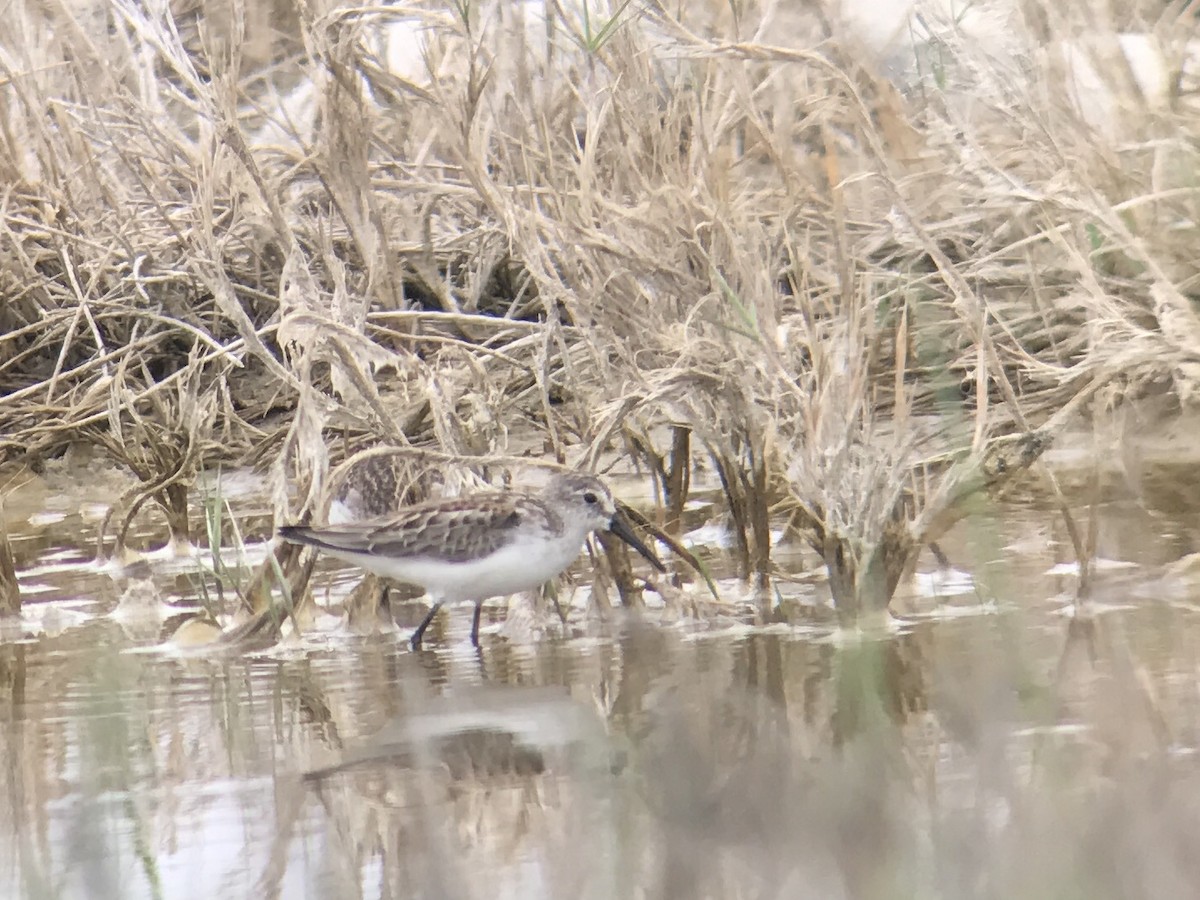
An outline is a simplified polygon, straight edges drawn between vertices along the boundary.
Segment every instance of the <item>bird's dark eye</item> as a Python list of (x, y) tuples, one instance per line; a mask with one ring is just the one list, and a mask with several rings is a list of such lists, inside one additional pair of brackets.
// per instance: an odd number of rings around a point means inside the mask
[(583, 498), (584, 502), (590, 505), (594, 505), (598, 502), (598, 498), (595, 493), (590, 491), (583, 494)]

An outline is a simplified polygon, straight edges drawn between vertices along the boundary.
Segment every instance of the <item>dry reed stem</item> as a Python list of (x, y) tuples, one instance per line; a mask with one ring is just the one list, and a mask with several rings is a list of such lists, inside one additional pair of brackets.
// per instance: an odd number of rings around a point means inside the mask
[(0, 616), (19, 615), (21, 607), (20, 587), (17, 579), (14, 559), (9, 539), (7, 525), (2, 502), (0, 502)]

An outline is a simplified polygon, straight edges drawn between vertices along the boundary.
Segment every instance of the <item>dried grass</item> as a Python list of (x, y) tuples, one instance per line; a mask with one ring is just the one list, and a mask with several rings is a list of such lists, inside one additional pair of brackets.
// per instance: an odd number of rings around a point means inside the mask
[[(552, 3), (549, 28), (533, 18), (534, 4), (255, 7), (233, 0), (161, 16), (130, 1), (108, 7), (15, 5), (0, 50), (0, 170), (8, 187), (0, 211), (0, 454), (55, 453), (74, 439), (104, 440), (134, 466), (127, 436), (169, 407), (164, 434), (188, 434), (187, 450), (148, 461), (144, 490), (162, 495), (169, 477), (216, 455), (274, 457), (277, 508), (289, 508), (285, 482), (300, 479), (302, 507), (315, 508), (333, 434), (353, 448), (374, 437), (478, 461), (530, 451), (520, 436), (535, 428), (551, 457), (595, 463), (624, 435), (640, 435), (642, 459), (676, 457), (660, 474), (675, 526), (688, 464), (713, 463), (727, 492), (746, 575), (770, 573), (769, 516), (788, 514), (825, 560), (841, 611), (882, 610), (911, 555), (963, 511), (965, 497), (1024, 471), (1097, 388), (1119, 399), (1167, 389), (1191, 403), (1200, 375), (1200, 327), (1191, 303), (1196, 273), (1195, 109), (1186, 93), (1191, 17), (1147, 3), (1103, 18), (1088, 3), (1006, 6), (1004, 49), (970, 35), (967, 22), (932, 23), (905, 77), (829, 18), (767, 5), (611, 5), (607, 14)], [(1114, 48), (1118, 31), (1154, 29), (1173, 88), (1163, 103), (1136, 102), (1136, 79), (1108, 85), (1122, 119), (1109, 133), (1090, 127), (1062, 82), (1027, 75)], [(422, 25), (425, 73), (390, 64), (385, 29), (403, 20)], [(671, 425), (671, 446), (655, 447), (647, 436)]]

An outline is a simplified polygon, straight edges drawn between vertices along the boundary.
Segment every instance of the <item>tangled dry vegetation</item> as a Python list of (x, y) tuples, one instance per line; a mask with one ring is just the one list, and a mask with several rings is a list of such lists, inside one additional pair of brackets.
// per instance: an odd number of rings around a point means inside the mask
[[(842, 612), (884, 608), (910, 557), (965, 510), (967, 497), (1029, 468), (1071, 417), (1150, 390), (1172, 390), (1188, 403), (1197, 386), (1195, 116), (1181, 81), (1192, 19), (1160, 3), (1132, 4), (1119, 22), (1090, 3), (992, 3), (1011, 55), (952, 20), (929, 28), (897, 70), (826, 13), (788, 12), (788, 4), (436, 3), (408, 6), (212, 2), (166, 11), (130, 0), (79, 2), (55, 6), (17, 2), (0, 39), (0, 180), (6, 186), (0, 216), (0, 455), (44, 458), (74, 441), (100, 441), (141, 477), (145, 495), (125, 498), (129, 517), (147, 497), (179, 512), (180, 487), (199, 466), (230, 457), (271, 463), (278, 509), (299, 512), (284, 483), (298, 480), (301, 506), (313, 506), (330, 461), (377, 440), (481, 462), (531, 454), (592, 466), (615, 449), (657, 473), (668, 527), (676, 523), (693, 465), (713, 465), (727, 495), (745, 575), (770, 572), (769, 518), (785, 515), (824, 558)], [(1111, 53), (1119, 31), (1155, 29), (1173, 90), (1165, 104), (1144, 103), (1130, 85), (1105, 84), (1115, 127), (1097, 129), (1083, 118), (1062, 73), (1081, 54)]]

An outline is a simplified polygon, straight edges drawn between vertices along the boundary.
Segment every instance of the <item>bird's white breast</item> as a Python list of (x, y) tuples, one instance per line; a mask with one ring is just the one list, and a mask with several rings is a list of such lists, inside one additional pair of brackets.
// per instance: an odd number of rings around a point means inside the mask
[(375, 574), (423, 587), (439, 600), (474, 600), (534, 589), (558, 575), (577, 558), (582, 548), (584, 534), (567, 534), (547, 540), (545, 535), (522, 532), (515, 535), (512, 541), (490, 555), (473, 560), (450, 562), (430, 557), (400, 558), (349, 551), (325, 550), (331, 555), (347, 560)]

